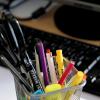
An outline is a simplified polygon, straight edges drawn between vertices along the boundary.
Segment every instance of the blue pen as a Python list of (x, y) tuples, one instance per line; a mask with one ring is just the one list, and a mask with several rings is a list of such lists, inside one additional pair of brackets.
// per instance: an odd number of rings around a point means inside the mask
[(32, 94), (36, 95), (39, 94), (43, 94), (44, 92), (40, 89), (36, 91)]
[(32, 93), (34, 95), (32, 96), (31, 96), (29, 100), (40, 100), (41, 96), (40, 95), (44, 93), (41, 89), (38, 90)]
[(36, 44), (36, 48), (38, 56), (39, 56), (40, 66), (42, 70), (43, 74), (44, 82), (45, 86), (49, 84), (49, 80), (47, 68), (46, 58), (45, 57), (43, 43), (40, 41), (39, 40)]

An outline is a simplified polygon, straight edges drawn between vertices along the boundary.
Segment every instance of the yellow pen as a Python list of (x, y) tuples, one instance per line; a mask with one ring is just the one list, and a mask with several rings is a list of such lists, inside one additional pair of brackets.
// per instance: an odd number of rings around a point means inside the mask
[[(71, 87), (79, 85), (84, 79), (84, 73), (82, 71), (78, 71), (76, 75), (73, 76), (69, 85), (67, 86)], [(75, 90), (74, 88), (73, 90), (69, 90), (66, 94), (65, 99), (67, 98), (67, 100), (71, 100), (71, 96), (74, 94)]]
[[(45, 93), (53, 92), (61, 89), (63, 87), (59, 84), (49, 84), (51, 85), (47, 85), (45, 89)], [(60, 91), (58, 92), (56, 92), (50, 95), (46, 96), (45, 100), (62, 100), (62, 95)]]
[(64, 66), (63, 59), (62, 50), (56, 50), (56, 62), (58, 66), (58, 67), (59, 78), (61, 78), (62, 75), (64, 71)]
[(70, 86), (74, 86), (78, 85), (82, 82), (84, 77), (84, 73), (82, 71), (78, 71), (77, 74), (72, 77), (72, 80), (70, 84), (68, 85)]

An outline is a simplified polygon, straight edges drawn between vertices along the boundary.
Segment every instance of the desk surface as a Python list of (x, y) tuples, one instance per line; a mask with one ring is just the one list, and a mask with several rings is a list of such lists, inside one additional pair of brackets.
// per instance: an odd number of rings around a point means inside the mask
[(55, 10), (56, 10), (55, 7), (53, 8), (47, 13), (41, 17), (35, 20), (20, 21), (21, 24), (31, 28), (34, 28), (49, 32), (59, 35), (70, 38), (72, 39), (81, 41), (87, 43), (95, 45), (100, 46), (100, 39), (99, 41), (93, 40), (86, 40), (73, 37), (65, 34), (58, 29), (55, 25), (53, 17)]
[(14, 78), (11, 72), (7, 69), (0, 66), (0, 100), (17, 100), (16, 96), (15, 85)]

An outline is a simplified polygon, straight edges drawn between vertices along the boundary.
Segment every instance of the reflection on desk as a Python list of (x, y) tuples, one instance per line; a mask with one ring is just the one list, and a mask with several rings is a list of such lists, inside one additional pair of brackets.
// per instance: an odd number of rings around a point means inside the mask
[(16, 95), (15, 86), (14, 82), (14, 78), (11, 72), (9, 72), (11, 71), (7, 69), (0, 66), (0, 100), (17, 100)]
[(88, 93), (83, 92), (80, 100), (100, 100), (100, 97), (98, 96), (92, 95)]

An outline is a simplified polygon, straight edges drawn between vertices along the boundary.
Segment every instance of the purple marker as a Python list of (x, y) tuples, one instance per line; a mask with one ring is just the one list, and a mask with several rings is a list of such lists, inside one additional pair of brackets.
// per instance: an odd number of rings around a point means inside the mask
[(39, 60), (40, 64), (43, 74), (44, 82), (45, 86), (49, 84), (49, 80), (47, 68), (47, 65), (45, 56), (43, 44), (41, 41), (38, 41), (36, 44), (36, 48), (38, 56), (39, 56)]

